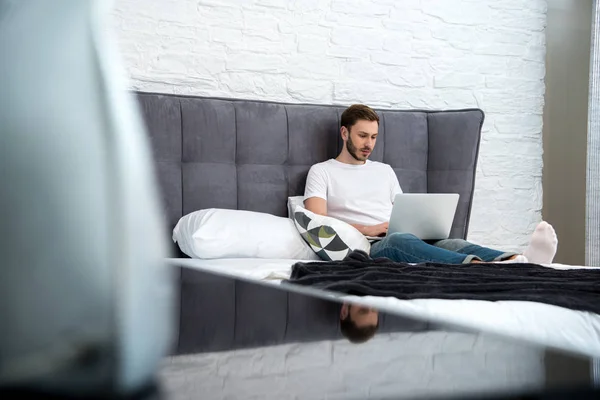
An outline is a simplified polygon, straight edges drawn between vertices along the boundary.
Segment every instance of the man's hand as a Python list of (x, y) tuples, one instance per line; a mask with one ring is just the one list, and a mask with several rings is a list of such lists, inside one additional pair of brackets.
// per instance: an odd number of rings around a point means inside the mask
[(387, 234), (388, 228), (388, 222), (387, 222), (372, 226), (356, 225), (352, 225), (356, 228), (365, 236), (369, 236), (373, 237), (384, 236)]
[(389, 222), (385, 222), (380, 224), (368, 227), (367, 227), (366, 231), (365, 236), (374, 236), (372, 237), (380, 236), (384, 236), (387, 234)]

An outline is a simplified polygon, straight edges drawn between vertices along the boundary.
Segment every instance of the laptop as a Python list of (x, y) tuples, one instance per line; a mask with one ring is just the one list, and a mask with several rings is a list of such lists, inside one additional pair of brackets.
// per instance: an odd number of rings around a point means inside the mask
[(457, 207), (460, 194), (450, 193), (404, 193), (396, 195), (389, 223), (388, 231), (388, 235), (395, 233), (410, 233), (423, 240), (441, 240), (449, 237)]

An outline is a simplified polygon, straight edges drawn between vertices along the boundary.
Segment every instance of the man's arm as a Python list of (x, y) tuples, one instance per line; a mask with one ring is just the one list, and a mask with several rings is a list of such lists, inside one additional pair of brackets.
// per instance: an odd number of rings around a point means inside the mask
[(350, 224), (354, 227), (361, 233), (365, 236), (376, 237), (380, 236), (384, 236), (387, 232), (388, 228), (388, 223), (387, 222), (372, 226), (361, 225), (357, 224)]
[(304, 201), (304, 205), (306, 209), (312, 212), (323, 216), (327, 216), (327, 202), (325, 199), (318, 197), (310, 197)]
[[(383, 235), (387, 233), (388, 223), (384, 223), (372, 226), (356, 224), (349, 224), (358, 230), (362, 234), (366, 236), (374, 236), (372, 237)], [(316, 214), (320, 215), (327, 216), (327, 201), (319, 197), (312, 197), (305, 200), (304, 203), (306, 209)]]
[(311, 167), (308, 173), (304, 194), (305, 198), (304, 203), (304, 207), (313, 213), (325, 216), (327, 215), (327, 176), (321, 165), (318, 164)]

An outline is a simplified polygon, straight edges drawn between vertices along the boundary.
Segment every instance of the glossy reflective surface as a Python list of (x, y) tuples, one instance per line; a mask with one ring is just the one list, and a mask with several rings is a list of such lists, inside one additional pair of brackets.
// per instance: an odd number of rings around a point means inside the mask
[(379, 398), (451, 398), (480, 397), (484, 395), (505, 396), (575, 387), (591, 388), (591, 359), (558, 351), (543, 346), (387, 313), (359, 305), (341, 302), (337, 295), (295, 286), (253, 282), (203, 271), (182, 268), (180, 338), (176, 355), (167, 359), (159, 375), (169, 398), (256, 399), (352, 399)]

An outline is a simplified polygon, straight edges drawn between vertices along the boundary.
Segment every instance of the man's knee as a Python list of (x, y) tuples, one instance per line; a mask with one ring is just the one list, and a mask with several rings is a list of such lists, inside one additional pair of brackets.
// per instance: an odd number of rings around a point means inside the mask
[(444, 249), (452, 251), (457, 251), (465, 248), (470, 245), (472, 244), (462, 239), (445, 239), (443, 240), (438, 241), (433, 245), (435, 246)]
[(466, 240), (460, 239), (446, 239), (442, 240), (439, 240), (433, 244), (437, 247), (441, 247), (443, 249), (461, 249), (470, 245), (471, 243), (467, 242)]
[(390, 235), (389, 235), (387, 239), (390, 244), (393, 245), (397, 243), (402, 243), (400, 242), (419, 240), (415, 235), (408, 233), (394, 233)]

